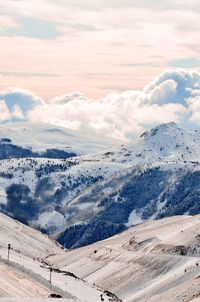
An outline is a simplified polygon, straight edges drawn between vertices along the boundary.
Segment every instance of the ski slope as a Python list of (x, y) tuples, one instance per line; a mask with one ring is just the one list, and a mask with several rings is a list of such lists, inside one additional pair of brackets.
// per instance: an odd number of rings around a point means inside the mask
[(21, 298), (25, 298), (28, 296), (33, 298), (33, 297), (37, 298), (38, 296), (41, 297), (48, 297), (50, 294), (50, 289), (43, 286), (22, 272), (16, 271), (16, 269), (12, 268), (12, 266), (1, 263), (0, 266), (0, 297), (5, 296), (3, 297)]
[[(37, 298), (47, 298), (53, 293), (59, 294), (68, 301), (87, 302), (95, 302), (101, 300), (101, 295), (104, 295), (104, 301), (119, 301), (118, 299), (114, 300), (114, 299), (109, 300), (109, 296), (104, 291), (104, 290), (94, 286), (70, 273), (68, 270), (62, 271), (57, 270), (56, 266), (52, 265), (52, 284), (49, 283), (50, 274), (49, 267), (46, 261), (51, 255), (64, 255), (68, 258), (68, 252), (63, 250), (55, 241), (37, 231), (26, 226), (0, 213), (0, 300), (5, 301), (6, 298), (17, 298), (22, 299)], [(8, 243), (11, 244), (10, 259), (7, 263), (7, 249)]]
[(49, 262), (56, 265), (62, 269), (68, 268), (78, 276), (85, 279), (92, 284), (94, 283), (113, 292), (125, 302), (142, 302), (149, 301), (153, 302), (168, 301), (172, 302), (185, 301), (191, 301), (200, 296), (200, 235), (199, 231), (200, 227), (200, 215), (195, 216), (180, 216), (172, 217), (139, 225), (125, 232), (103, 241), (98, 242), (92, 245), (70, 251), (68, 259), (63, 255), (55, 255), (48, 258)]

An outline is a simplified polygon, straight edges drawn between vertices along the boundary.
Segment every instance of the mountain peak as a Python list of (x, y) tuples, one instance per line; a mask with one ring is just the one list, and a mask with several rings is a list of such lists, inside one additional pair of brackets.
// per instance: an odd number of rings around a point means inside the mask
[(134, 144), (130, 144), (128, 147), (129, 155), (126, 150), (121, 152), (122, 156), (125, 152), (124, 159), (123, 157), (124, 162), (145, 163), (149, 163), (165, 161), (174, 162), (174, 161), (187, 162), (198, 162), (200, 159), (199, 155), (200, 141), (200, 132), (196, 130), (188, 130), (181, 128), (174, 122), (167, 123), (161, 124), (153, 128), (149, 131), (145, 132), (141, 135), (139, 140)]
[(167, 123), (163, 123), (158, 126), (160, 128), (164, 127), (165, 128), (178, 128), (178, 127), (177, 123), (176, 123), (172, 121), (172, 122)]
[(173, 132), (179, 129), (180, 130), (181, 130), (175, 122), (170, 122), (168, 123), (164, 123), (157, 126), (153, 128), (149, 131), (146, 132), (141, 135), (141, 138), (148, 139), (154, 136), (159, 133), (159, 134), (170, 133), (171, 131)]

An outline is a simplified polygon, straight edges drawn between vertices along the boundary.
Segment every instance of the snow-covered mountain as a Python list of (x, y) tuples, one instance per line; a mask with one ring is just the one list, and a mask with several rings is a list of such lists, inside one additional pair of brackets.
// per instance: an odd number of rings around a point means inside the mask
[[(200, 161), (200, 131), (196, 130), (187, 130), (181, 129), (176, 123), (172, 122), (167, 124), (162, 124), (142, 134), (136, 142), (127, 144), (117, 149), (113, 152), (102, 154), (102, 159), (106, 161), (114, 161), (126, 163), (137, 164), (153, 163), (164, 162), (195, 162)], [(96, 158), (95, 154), (92, 158)], [(99, 155), (96, 156), (99, 158)]]
[(75, 198), (88, 187), (95, 183), (112, 176), (114, 172), (124, 169), (125, 165), (111, 162), (105, 163), (97, 161), (89, 161), (84, 159), (84, 157), (78, 157), (65, 160), (53, 159), (28, 158), (18, 159), (8, 159), (0, 161), (0, 205), (2, 211), (23, 222), (45, 231), (51, 233), (65, 226), (70, 218), (78, 215), (79, 211), (86, 209), (85, 205), (76, 208), (76, 209), (68, 211), (68, 206)]
[(89, 135), (83, 132), (75, 131), (68, 129), (47, 124), (33, 123), (15, 123), (0, 125), (0, 159), (16, 157), (18, 158), (23, 157), (34, 157), (57, 158), (66, 158), (74, 156), (96, 153), (121, 145), (121, 141), (93, 135)]
[(200, 188), (200, 157), (199, 153), (200, 147), (200, 135), (199, 131), (190, 131), (181, 129), (174, 123), (170, 123), (161, 125), (142, 135), (138, 142), (124, 146), (120, 149), (102, 154), (87, 156), (92, 160), (99, 158), (101, 162), (123, 163), (130, 166), (125, 169), (118, 171), (110, 177), (102, 180), (89, 187), (78, 195), (71, 203), (67, 205), (68, 212), (73, 211), (79, 208), (78, 214), (69, 219), (67, 229), (56, 236), (60, 243), (68, 247), (75, 247), (85, 245), (110, 236), (128, 227), (148, 220), (152, 220), (163, 217), (186, 214), (196, 214), (200, 213), (200, 198), (199, 194)]
[(133, 225), (147, 221), (170, 216), (188, 214), (192, 215), (200, 213), (200, 168), (198, 164), (172, 163), (158, 164), (151, 164), (129, 168), (117, 173), (108, 179), (100, 181), (86, 189), (74, 199), (71, 203), (67, 205), (68, 212), (72, 212), (79, 208), (78, 215), (73, 216), (68, 221), (69, 225), (65, 230), (56, 235), (57, 240), (66, 247), (77, 247), (89, 244), (108, 237), (123, 230)]
[[(72, 272), (67, 269), (60, 270), (57, 266), (48, 264), (48, 258), (53, 255), (68, 257), (68, 252), (64, 250), (54, 241), (45, 235), (10, 218), (0, 213), (0, 301), (20, 301), (48, 301), (56, 301), (49, 298), (53, 297), (64, 297), (61, 301), (78, 302), (100, 302), (102, 296), (105, 302), (121, 302), (118, 298), (111, 293), (107, 292), (99, 287), (90, 284), (85, 280), (76, 276)], [(8, 244), (11, 244), (9, 261), (7, 261), (7, 254)], [(51, 284), (50, 281), (50, 266), (52, 270)]]
[[(85, 245), (111, 236), (133, 225), (149, 220), (180, 214), (200, 214), (200, 184), (200, 157), (199, 153), (200, 147), (200, 131), (180, 129), (175, 123), (161, 125), (141, 135), (137, 142), (126, 144), (115, 140), (111, 147), (111, 141), (88, 137), (74, 132), (70, 139), (68, 130), (62, 129), (62, 135), (60, 129), (32, 124), (17, 124), (10, 126), (2, 126), (2, 129), (19, 127), (18, 131), (13, 129), (13, 137), (11, 130), (4, 132), (0, 138), (3, 145), (13, 144), (8, 140), (14, 141), (15, 146), (26, 148), (31, 146), (33, 150), (47, 150), (51, 147), (51, 139), (55, 138), (53, 149), (66, 151), (63, 146), (71, 142), (70, 152), (76, 152), (75, 156), (68, 154), (67, 158), (58, 158), (57, 153), (46, 153), (45, 159), (41, 153), (34, 158), (26, 155), (22, 159), (17, 156), (0, 160), (0, 203), (1, 211), (23, 222), (43, 231), (53, 235), (66, 247), (75, 247)], [(23, 128), (26, 134), (23, 139)], [(80, 157), (76, 154), (85, 154)]]

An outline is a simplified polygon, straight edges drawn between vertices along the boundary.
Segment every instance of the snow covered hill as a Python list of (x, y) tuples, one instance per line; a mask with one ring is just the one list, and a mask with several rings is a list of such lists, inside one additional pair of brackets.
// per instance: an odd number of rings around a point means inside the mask
[[(49, 257), (53, 255), (68, 257), (68, 252), (63, 250), (56, 242), (41, 233), (22, 224), (0, 213), (0, 301), (5, 301), (11, 299), (15, 301), (39, 301), (38, 298), (42, 301), (51, 301), (50, 297), (57, 295), (64, 298), (60, 301), (79, 302), (100, 302), (102, 296), (105, 302), (111, 301), (116, 302), (120, 300), (113, 295), (106, 292), (102, 289), (93, 285), (91, 285), (86, 281), (77, 277), (67, 269), (60, 271), (56, 265), (49, 266), (47, 262)], [(9, 243), (11, 245), (9, 261), (7, 261), (7, 249)], [(52, 267), (52, 272), (51, 285), (50, 283), (50, 267)]]
[(122, 142), (117, 140), (106, 138), (101, 136), (97, 137), (94, 135), (89, 135), (83, 132), (75, 131), (68, 129), (47, 124), (33, 123), (15, 123), (0, 125), (0, 159), (15, 157), (36, 157), (65, 158), (73, 156), (96, 153), (104, 151), (120, 145)]
[(67, 258), (63, 255), (53, 255), (48, 258), (49, 263), (55, 265), (61, 269), (70, 269), (78, 276), (85, 279), (92, 284), (96, 284), (113, 292), (125, 302), (153, 302), (168, 301), (172, 302), (191, 301), (199, 301), (200, 297), (200, 215), (195, 216), (180, 216), (172, 217), (150, 222), (131, 228), (127, 231), (106, 240), (98, 242), (92, 245), (73, 250), (69, 253)]
[(80, 193), (68, 206), (68, 212), (72, 211), (78, 207), (83, 207), (82, 205), (90, 205), (85, 212), (81, 211), (73, 219), (68, 221), (68, 228), (56, 236), (60, 243), (68, 247), (75, 247), (87, 244), (103, 239), (123, 230), (127, 227), (146, 221), (169, 216), (187, 214), (196, 214), (200, 213), (200, 198), (199, 194), (200, 188), (200, 157), (199, 153), (200, 147), (200, 135), (199, 131), (185, 130), (181, 129), (174, 123), (163, 124), (143, 134), (136, 144), (130, 144), (114, 151), (96, 155), (88, 156), (90, 160), (99, 160), (103, 163), (107, 162), (118, 163), (129, 165), (126, 169), (119, 171), (110, 177), (99, 181)]
[[(7, 151), (3, 154), (5, 158), (0, 161), (0, 207), (1, 211), (18, 220), (54, 236), (61, 243), (68, 248), (86, 245), (113, 235), (124, 230), (128, 227), (146, 221), (169, 216), (187, 214), (193, 215), (200, 213), (200, 181), (200, 154), (200, 132), (193, 130), (185, 130), (178, 127), (175, 123), (163, 124), (141, 135), (137, 142), (127, 144), (107, 139), (88, 137), (76, 132), (47, 125), (25, 124), (5, 125), (0, 127), (0, 147), (6, 148), (12, 144), (24, 150), (30, 147), (31, 153), (23, 153), (22, 159), (15, 153), (17, 149), (12, 150), (15, 156)], [(85, 154), (80, 156), (76, 154)]]
[(22, 222), (43, 230), (48, 233), (54, 232), (68, 225), (70, 220), (80, 214), (81, 211), (85, 212), (91, 204), (78, 206), (73, 208), (69, 206), (76, 196), (95, 183), (108, 178), (116, 172), (124, 169), (127, 165), (109, 162), (107, 163), (102, 163), (98, 161), (92, 161), (84, 160), (84, 157), (77, 157), (74, 159), (61, 160), (57, 159), (40, 159), (36, 158), (14, 159), (8, 159), (0, 161), (0, 205), (1, 211), (6, 213), (10, 216)]
[(73, 211), (74, 208), (90, 205), (85, 212), (79, 211), (78, 215), (74, 216), (72, 221), (69, 220), (69, 224), (67, 228), (56, 235), (57, 240), (66, 247), (77, 247), (89, 244), (108, 237), (126, 229), (128, 227), (147, 221), (170, 216), (187, 214), (192, 215), (200, 213), (200, 168), (199, 164), (183, 163), (161, 163), (159, 164), (149, 164), (137, 166), (120, 171), (108, 179), (100, 181), (86, 189), (80, 194), (68, 205), (68, 212)]
[[(62, 297), (59, 301), (68, 302), (123, 302), (158, 302), (162, 301), (179, 302), (184, 301), (197, 302), (200, 297), (200, 232), (200, 215), (194, 216), (177, 216), (154, 221), (139, 225), (106, 240), (100, 241), (89, 246), (69, 251), (62, 248), (54, 241), (45, 235), (0, 213), (0, 302), (11, 301), (15, 302), (24, 301), (36, 302), (43, 301), (54, 301), (53, 296)], [(7, 244), (11, 244), (9, 261), (7, 261)], [(52, 282), (50, 285), (50, 266), (52, 270)]]
[[(140, 137), (137, 142), (127, 144), (111, 152), (107, 152), (102, 155), (102, 160), (107, 161), (115, 161), (124, 163), (139, 164), (163, 162), (185, 162), (183, 161), (192, 162), (200, 162), (200, 130), (187, 130), (179, 128), (177, 124), (173, 122), (165, 124), (162, 124), (152, 129), (148, 132), (143, 133)], [(95, 155), (91, 158), (99, 158), (99, 155)]]

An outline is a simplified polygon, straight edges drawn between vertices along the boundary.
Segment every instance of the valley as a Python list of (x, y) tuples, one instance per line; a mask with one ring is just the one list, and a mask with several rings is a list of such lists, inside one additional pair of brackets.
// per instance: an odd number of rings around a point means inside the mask
[[(109, 237), (125, 230), (132, 225), (165, 217), (184, 214), (194, 215), (200, 213), (199, 200), (199, 186), (200, 170), (199, 165), (200, 133), (196, 130), (185, 130), (180, 128), (174, 123), (162, 124), (145, 133), (135, 143), (128, 143), (117, 141), (112, 145), (105, 140), (97, 142), (97, 138), (86, 138), (80, 134), (59, 128), (57, 132), (49, 125), (25, 124), (17, 124), (17, 130), (7, 125), (0, 127), (0, 133), (4, 134), (3, 141), (0, 145), (0, 153), (3, 158), (0, 162), (0, 207), (2, 212), (26, 224), (52, 236), (68, 249), (83, 246)], [(43, 150), (42, 157), (50, 147), (50, 138), (55, 142), (51, 147), (56, 150), (62, 158), (38, 157), (26, 156), (22, 158), (12, 153), (1, 153), (1, 146), (9, 146), (15, 134), (15, 144), (27, 149), (30, 143), (33, 151)], [(74, 156), (67, 158), (62, 152), (66, 150), (61, 141), (69, 143), (69, 137), (71, 146), (70, 152), (76, 152)], [(53, 135), (47, 139), (44, 133), (49, 132)], [(24, 140), (22, 135), (24, 131)]]
[[(9, 301), (18, 302), (20, 298), (24, 301), (49, 301), (56, 295), (62, 297), (61, 301), (96, 302), (103, 300), (109, 302), (123, 302), (168, 301), (175, 302), (180, 301), (197, 302), (200, 296), (199, 288), (200, 284), (200, 236), (199, 232), (200, 216), (177, 216), (154, 221), (139, 225), (108, 239), (83, 247), (69, 251), (64, 249), (51, 239), (37, 231), (2, 214), (0, 214), (0, 269), (1, 273), (0, 280), (0, 301)], [(11, 243), (10, 259), (7, 263), (7, 242)], [(52, 284), (49, 283), (49, 270), (52, 266)]]

